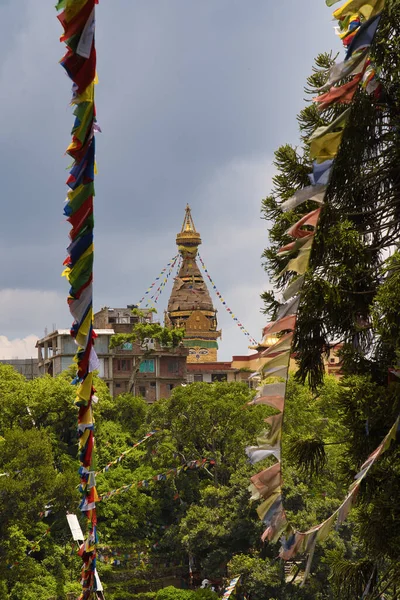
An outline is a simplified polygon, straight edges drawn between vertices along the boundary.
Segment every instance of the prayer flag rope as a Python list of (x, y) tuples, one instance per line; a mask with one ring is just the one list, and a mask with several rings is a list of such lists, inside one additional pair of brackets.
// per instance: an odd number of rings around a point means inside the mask
[[(119, 457), (114, 460), (110, 462), (103, 468), (95, 472), (95, 476), (96, 476), (102, 473), (108, 472), (110, 468), (114, 466), (118, 466), (123, 460), (126, 456), (139, 446), (145, 442), (149, 439), (159, 431), (158, 429), (153, 431), (146, 434), (142, 439), (135, 443), (130, 447), (119, 455)], [(53, 499), (43, 508), (45, 509), (38, 514), (39, 518), (46, 518), (50, 514), (54, 512), (52, 509), (53, 505), (49, 503), (53, 501)]]
[(75, 405), (79, 408), (78, 431), (82, 501), (81, 508), (88, 520), (88, 537), (78, 552), (83, 560), (81, 600), (89, 600), (95, 597), (97, 588), (95, 575), (97, 531), (95, 474), (90, 470), (94, 443), (94, 423), (91, 404), (95, 400), (93, 384), (93, 372), (100, 366), (94, 347), (92, 278), (93, 274), (93, 212), (95, 164), (95, 133), (100, 130), (97, 124), (94, 91), (96, 80), (95, 19), (95, 6), (99, 0), (60, 0), (55, 7), (62, 12), (57, 16), (64, 30), (61, 39), (68, 49), (60, 62), (72, 81), (72, 98), (71, 103), (74, 107), (75, 121), (72, 130), (72, 140), (66, 151), (73, 161), (67, 182), (68, 190), (64, 214), (71, 225), (70, 236), (71, 242), (67, 250), (68, 254), (63, 273), (70, 285), (68, 304), (74, 321), (70, 332), (78, 347), (75, 359), (77, 366), (77, 375), (73, 383), (77, 385)]
[[(265, 404), (273, 407), (280, 413), (267, 419), (270, 427), (257, 441), (258, 445), (245, 449), (252, 464), (273, 455), (277, 460), (276, 464), (252, 477), (249, 489), (254, 500), (264, 499), (257, 511), (266, 528), (261, 539), (275, 542), (283, 535), (280, 557), (287, 561), (300, 552), (306, 552), (309, 556), (302, 586), (309, 573), (316, 543), (326, 538), (335, 524), (340, 525), (346, 518), (354, 502), (361, 483), (375, 462), (389, 447), (399, 430), (399, 417), (382, 442), (362, 466), (346, 497), (337, 510), (325, 521), (305, 532), (296, 531), (287, 520), (282, 500), (281, 447), (282, 428), (288, 373), (292, 342), (305, 274), (307, 270), (313, 242), (335, 158), (339, 150), (343, 133), (352, 108), (348, 108), (329, 125), (317, 128), (309, 139), (310, 155), (313, 161), (313, 173), (309, 176), (311, 185), (298, 191), (280, 206), (284, 212), (295, 208), (307, 201), (314, 201), (318, 207), (305, 215), (286, 232), (295, 240), (278, 250), (278, 256), (290, 259), (279, 275), (290, 272), (295, 275), (283, 294), (283, 302), (277, 314), (277, 320), (264, 328), (264, 337), (275, 333), (284, 334), (275, 345), (263, 352), (263, 356), (275, 355), (262, 366), (259, 372), (261, 380), (268, 377), (283, 378), (284, 382), (261, 385), (255, 399), (249, 404)], [(366, 3), (359, 0), (349, 0), (334, 12), (334, 17), (339, 20), (339, 34), (346, 48), (345, 61), (333, 65), (329, 71), (326, 84), (320, 88), (321, 94), (314, 100), (322, 111), (336, 104), (351, 104), (355, 93), (360, 86), (369, 94), (379, 97), (381, 87), (369, 57), (369, 50), (374, 38), (384, 6), (384, 0), (370, 0)]]
[[(25, 560), (31, 554), (37, 550), (40, 545), (40, 542), (46, 537), (50, 534), (51, 530), (54, 525), (54, 523), (49, 527), (48, 527), (44, 533), (39, 539), (34, 542), (32, 542), (32, 544), (26, 555), (23, 560)], [(19, 565), (24, 561), (18, 561), (11, 564), (7, 565), (7, 568), (10, 569), (14, 568), (14, 567)]]
[[(157, 294), (157, 292), (162, 292), (161, 288), (165, 287), (165, 285), (172, 271), (175, 266), (176, 262), (179, 257), (179, 254), (177, 254), (167, 263), (166, 267), (162, 270), (157, 278), (152, 283), (138, 303), (139, 307), (145, 299), (147, 295), (151, 293), (157, 284), (157, 282), (161, 281), (160, 285), (155, 291), (155, 293), (151, 297), (152, 300)], [(169, 273), (166, 277), (165, 274), (169, 269)], [(157, 300), (160, 295), (158, 293)], [(145, 305), (148, 306), (148, 304)]]
[(95, 473), (96, 476), (100, 474), (108, 471), (111, 467), (119, 465), (125, 457), (129, 454), (135, 449), (156, 434), (158, 430), (147, 433), (144, 438), (143, 438), (137, 442), (132, 446), (120, 454), (118, 458), (108, 463), (106, 466)]
[(102, 501), (107, 500), (111, 497), (118, 494), (124, 493), (134, 487), (141, 488), (148, 488), (151, 482), (164, 481), (169, 478), (178, 476), (182, 472), (204, 469), (208, 467), (212, 467), (215, 465), (215, 461), (206, 458), (197, 460), (189, 461), (184, 465), (180, 467), (170, 469), (164, 473), (156, 475), (148, 479), (135, 482), (107, 492), (101, 495), (98, 501)]
[(143, 556), (144, 553), (139, 552), (135, 554), (125, 554), (113, 552), (106, 554), (98, 551), (98, 560), (103, 563), (112, 565), (113, 566), (120, 566), (129, 561), (134, 560), (138, 562), (133, 563), (137, 566), (144, 566), (148, 560), (146, 556)]
[(226, 302), (221, 294), (218, 290), (207, 269), (200, 255), (198, 253), (198, 257), (200, 261), (201, 265), (217, 296), (225, 308), (237, 325), (242, 332), (248, 337), (251, 344), (258, 345), (258, 342), (254, 339), (228, 306)]
[(164, 278), (161, 284), (157, 289), (155, 293), (151, 296), (151, 299), (155, 298), (154, 299), (154, 303), (157, 303), (159, 298), (163, 291), (174, 269), (177, 262), (178, 262), (177, 271), (179, 272), (180, 267), (181, 263), (181, 255), (177, 256), (175, 260), (171, 266), (168, 273), (167, 274)]

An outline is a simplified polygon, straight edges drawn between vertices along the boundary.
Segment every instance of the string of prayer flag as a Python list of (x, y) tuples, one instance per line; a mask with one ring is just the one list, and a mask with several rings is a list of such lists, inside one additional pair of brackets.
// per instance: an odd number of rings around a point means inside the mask
[(158, 430), (154, 430), (146, 434), (145, 437), (140, 440), (134, 444), (129, 448), (121, 453), (118, 458), (110, 462), (104, 467), (95, 473), (96, 476), (102, 473), (106, 472), (112, 467), (120, 464), (125, 457), (129, 454), (135, 449), (156, 434)]
[(133, 482), (116, 489), (111, 490), (102, 494), (97, 501), (102, 501), (107, 500), (111, 497), (118, 494), (124, 493), (134, 487), (139, 488), (148, 488), (152, 482), (164, 481), (171, 477), (176, 477), (182, 472), (184, 472), (202, 469), (206, 469), (215, 465), (215, 461), (210, 459), (206, 458), (202, 459), (190, 461), (180, 467), (169, 469), (164, 473), (153, 476), (151, 478), (137, 482)]
[(240, 321), (231, 310), (221, 294), (218, 290), (207, 269), (201, 256), (198, 253), (198, 257), (200, 261), (201, 265), (217, 296), (228, 313), (232, 318), (242, 332), (248, 337), (251, 344), (257, 345), (257, 342), (250, 334)]
[[(138, 303), (139, 308), (145, 299), (154, 289), (157, 285), (158, 281), (160, 283), (159, 287), (154, 291), (162, 293), (161, 286), (164, 287), (171, 273), (174, 268), (177, 261), (180, 255), (178, 253), (170, 260), (160, 273), (158, 277), (154, 280)], [(169, 273), (166, 277), (165, 275), (169, 269)], [(152, 294), (154, 295), (150, 297), (153, 299), (156, 294)], [(148, 306), (148, 304), (145, 305)]]
[[(34, 552), (39, 549), (40, 545), (40, 542), (44, 539), (49, 535), (54, 524), (50, 525), (46, 530), (39, 539), (34, 542), (32, 542), (31, 546), (23, 560), (24, 560), (28, 557)], [(22, 561), (17, 561), (13, 563), (6, 566), (9, 569), (15, 568), (13, 567), (20, 565)]]
[(152, 300), (154, 297), (154, 303), (157, 303), (159, 298), (163, 291), (167, 283), (175, 268), (175, 266), (178, 262), (177, 268), (177, 272), (179, 272), (180, 267), (182, 259), (181, 255), (177, 256), (179, 257), (176, 257), (169, 270), (167, 274), (162, 281), (160, 285), (155, 292), (151, 297)]
[(71, 103), (74, 107), (75, 121), (72, 130), (72, 140), (66, 151), (73, 161), (67, 181), (68, 190), (64, 213), (71, 226), (68, 253), (63, 273), (70, 285), (68, 302), (73, 321), (71, 334), (77, 345), (76, 361), (77, 365), (77, 375), (73, 383), (77, 386), (75, 405), (79, 408), (78, 427), (80, 470), (82, 500), (81, 507), (87, 518), (88, 524), (87, 537), (79, 552), (83, 560), (81, 600), (88, 600), (97, 591), (96, 566), (96, 553), (97, 531), (95, 474), (91, 471), (92, 455), (94, 444), (94, 424), (92, 404), (96, 399), (93, 384), (93, 372), (100, 366), (94, 347), (95, 334), (93, 328), (93, 295), (92, 291), (93, 269), (93, 236), (94, 220), (93, 213), (95, 165), (95, 133), (100, 131), (96, 118), (95, 96), (96, 70), (95, 26), (95, 6), (99, 0), (60, 0), (57, 4), (58, 18), (64, 30), (60, 41), (65, 43), (67, 50), (60, 62), (72, 82), (72, 96)]
[[(377, 96), (381, 88), (369, 56), (369, 50), (378, 27), (381, 14), (385, 4), (384, 0), (349, 0), (333, 13), (338, 22), (338, 31), (346, 50), (346, 56), (343, 62), (334, 64), (328, 72), (326, 84), (319, 89), (320, 95), (314, 99), (322, 112), (334, 105), (350, 105), (340, 116), (326, 126), (317, 128), (309, 139), (310, 156), (313, 161), (313, 171), (309, 177), (311, 185), (295, 192), (294, 196), (280, 204), (283, 212), (293, 210), (307, 201), (312, 201), (318, 206), (303, 216), (286, 232), (294, 241), (279, 250), (278, 257), (285, 260), (290, 257), (280, 274), (292, 273), (291, 281), (283, 294), (283, 300), (275, 322), (269, 324), (264, 330), (264, 337), (276, 333), (284, 334), (275, 344), (265, 352), (264, 357), (276, 354), (261, 367), (259, 373), (261, 382), (265, 377), (274, 377), (276, 382), (266, 385), (261, 385), (254, 400), (248, 404), (266, 404), (275, 408), (279, 414), (268, 419), (269, 429), (257, 440), (258, 445), (245, 449), (252, 465), (270, 455), (278, 459), (276, 464), (252, 477), (249, 489), (252, 498), (264, 500), (256, 511), (266, 527), (261, 540), (277, 541), (284, 532), (280, 554), (281, 559), (287, 560), (304, 551), (309, 556), (303, 583), (309, 574), (316, 543), (325, 539), (335, 525), (339, 526), (346, 518), (354, 503), (361, 483), (375, 462), (388, 448), (399, 430), (399, 417), (380, 445), (368, 458), (355, 478), (346, 497), (338, 508), (328, 519), (305, 532), (299, 532), (288, 522), (282, 501), (281, 438), (286, 395), (286, 384), (290, 362), (292, 338), (295, 328), (305, 274), (307, 270), (315, 234), (329, 184), (334, 163), (349, 116), (354, 95), (360, 87), (368, 93)], [(330, 7), (336, 0), (326, 0)]]

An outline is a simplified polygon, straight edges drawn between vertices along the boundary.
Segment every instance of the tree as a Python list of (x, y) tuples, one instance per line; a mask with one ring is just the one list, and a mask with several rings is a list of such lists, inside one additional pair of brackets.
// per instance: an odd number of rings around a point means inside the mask
[[(292, 441), (290, 448), (299, 466), (310, 470), (322, 468), (327, 444), (341, 442), (345, 452), (340, 455), (337, 477), (349, 483), (369, 453), (380, 443), (399, 413), (400, 392), (398, 383), (388, 381), (388, 370), (398, 369), (399, 329), (397, 312), (398, 304), (398, 251), (385, 261), (398, 237), (400, 199), (398, 186), (399, 110), (398, 76), (400, 8), (396, 2), (388, 1), (371, 55), (383, 89), (382, 95), (369, 95), (361, 90), (356, 94), (325, 196), (325, 201), (312, 250), (309, 268), (304, 280), (293, 348), (298, 360), (297, 380), (308, 381), (318, 397), (323, 379), (323, 357), (333, 341), (342, 343), (342, 369), (345, 375), (336, 399), (341, 434), (327, 442), (320, 435)], [(362, 486), (350, 541), (330, 557), (335, 592), (349, 599), (370, 580), (377, 594), (379, 589), (396, 598), (393, 581), (399, 574), (399, 566), (393, 550), (399, 541), (398, 513), (394, 499), (398, 493), (399, 449), (394, 445), (383, 457)], [(330, 122), (335, 115), (331, 111), (320, 113), (312, 104), (300, 113), (299, 122), (302, 147), (281, 146), (275, 154), (276, 175), (272, 194), (262, 204), (263, 217), (272, 222), (270, 237), (271, 246), (264, 252), (265, 267), (270, 276), (276, 277), (278, 291), (287, 285), (287, 274), (281, 271), (293, 254), (279, 260), (276, 256), (277, 249), (291, 241), (285, 233), (287, 228), (316, 206), (310, 203), (285, 213), (281, 211), (279, 199), (286, 200), (297, 190), (309, 184), (308, 175), (311, 171), (309, 148), (306, 139), (316, 126)], [(316, 61), (317, 68), (308, 82), (308, 91), (317, 96), (317, 89), (324, 81), (331, 57), (322, 54)], [(274, 294), (268, 291), (264, 296), (266, 312), (274, 318), (278, 304)], [(344, 572), (349, 579), (354, 575), (355, 587), (342, 580)], [(350, 560), (353, 568), (346, 571), (342, 565)]]
[[(388, 547), (384, 552), (373, 545), (378, 541), (378, 531), (372, 531), (369, 551), (365, 551), (362, 528), (369, 523), (368, 512), (357, 512), (344, 528), (319, 547), (315, 555), (313, 572), (306, 590), (299, 590), (294, 581), (305, 565), (301, 558), (292, 565), (287, 582), (283, 579), (283, 566), (276, 559), (279, 546), (263, 545), (259, 539), (263, 529), (247, 490), (249, 477), (254, 471), (242, 451), (262, 433), (264, 419), (273, 411), (265, 406), (247, 407), (254, 394), (244, 383), (198, 383), (175, 389), (171, 397), (150, 406), (127, 394), (112, 400), (104, 383), (95, 379), (99, 402), (96, 408), (96, 469), (101, 469), (149, 431), (159, 429), (156, 434), (107, 471), (96, 476), (99, 494), (142, 480), (150, 481), (148, 486), (135, 486), (98, 504), (99, 540), (98, 569), (110, 600), (154, 600), (160, 582), (174, 580), (176, 587), (168, 592), (179, 597), (182, 580), (189, 584), (189, 554), (193, 565), (193, 580), (197, 588), (204, 577), (213, 580), (222, 588), (228, 577), (243, 572), (240, 591), (254, 600), (262, 597), (328, 600), (347, 598), (337, 580), (327, 578), (341, 572), (343, 562), (351, 562), (359, 582), (364, 582), (378, 555), (389, 568), (386, 555), (396, 553), (396, 504), (385, 522), (392, 525), (392, 531), (384, 529)], [(33, 382), (14, 378), (7, 368), (7, 380), (19, 382), (8, 395), (8, 414), (16, 414), (23, 406), (24, 427), (4, 427), (0, 468), (13, 476), (0, 478), (1, 544), (0, 582), (7, 597), (57, 598), (79, 588), (80, 561), (71, 550), (71, 536), (65, 520), (65, 511), (78, 512), (76, 441), (73, 434), (76, 411), (70, 373)], [(289, 381), (284, 446), (285, 491), (287, 508), (293, 521), (303, 529), (326, 517), (337, 506), (365, 448), (352, 446), (346, 436), (350, 427), (364, 426), (370, 399), (383, 391), (373, 383), (358, 376), (342, 383), (328, 377), (316, 393), (293, 379)], [(326, 456), (317, 473), (290, 449), (297, 439), (319, 441)], [(215, 468), (187, 471), (163, 481), (152, 481), (153, 476), (203, 456), (216, 460)], [(368, 450), (381, 438), (381, 417), (370, 418)], [(210, 590), (190, 591), (193, 599), (211, 596)], [(117, 554), (121, 564), (113, 567), (108, 560)], [(374, 503), (372, 517), (379, 518), (380, 505)], [(51, 514), (39, 516), (50, 503)], [(354, 405), (359, 412), (353, 424)]]

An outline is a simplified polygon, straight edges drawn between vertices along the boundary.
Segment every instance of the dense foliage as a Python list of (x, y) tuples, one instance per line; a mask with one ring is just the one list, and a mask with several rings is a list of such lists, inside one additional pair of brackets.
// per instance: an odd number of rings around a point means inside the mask
[[(359, 589), (366, 584), (377, 560), (385, 562), (388, 551), (395, 557), (398, 538), (396, 504), (383, 507), (391, 512), (392, 530), (385, 531), (384, 548), (378, 531), (373, 531), (382, 506), (369, 500), (394, 454), (382, 461), (382, 472), (375, 472), (351, 520), (317, 549), (312, 575), (305, 589), (298, 588), (298, 577), (305, 565), (302, 557), (285, 567), (277, 558), (278, 545), (263, 545), (259, 539), (263, 528), (247, 490), (249, 478), (255, 471), (246, 461), (244, 447), (254, 443), (263, 428), (263, 420), (272, 409), (246, 406), (254, 393), (243, 384), (195, 384), (175, 389), (172, 397), (150, 406), (127, 393), (113, 400), (104, 384), (97, 379), (96, 436), (96, 470), (106, 465), (149, 431), (160, 429), (149, 441), (128, 454), (119, 465), (98, 476), (98, 494), (163, 473), (194, 459), (206, 457), (217, 461), (214, 469), (183, 472), (164, 481), (150, 482), (149, 487), (135, 487), (99, 503), (99, 571), (109, 600), (213, 600), (214, 592), (198, 588), (205, 577), (219, 592), (230, 576), (242, 573), (238, 591), (252, 600), (276, 599), (333, 600), (353, 597), (354, 587), (346, 597), (340, 575), (345, 566), (353, 568), (353, 584)], [(76, 416), (69, 373), (54, 379), (47, 377), (28, 382), (7, 366), (0, 366), (0, 430), (2, 451), (0, 458), (0, 484), (1, 537), (0, 556), (0, 598), (6, 600), (42, 600), (74, 598), (77, 591), (81, 560), (77, 558), (65, 517), (66, 511), (78, 513), (77, 469), (75, 428)], [(357, 449), (348, 434), (355, 426), (352, 415), (358, 414), (357, 423), (362, 421), (369, 397), (380, 392), (369, 379), (357, 376), (340, 383), (328, 377), (316, 393), (291, 378), (284, 441), (285, 496), (288, 511), (295, 524), (304, 529), (327, 517), (338, 506), (348, 483), (368, 451), (382, 438), (382, 425), (378, 417), (369, 416), (370, 434)], [(322, 445), (325, 458), (317, 474), (292, 449), (297, 440), (313, 437)], [(51, 514), (40, 516), (50, 504)]]

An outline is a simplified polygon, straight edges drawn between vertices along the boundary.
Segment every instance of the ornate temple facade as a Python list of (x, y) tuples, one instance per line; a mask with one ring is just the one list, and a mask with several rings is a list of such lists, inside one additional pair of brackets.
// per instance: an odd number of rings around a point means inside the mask
[(198, 248), (201, 243), (201, 238), (194, 225), (189, 205), (187, 205), (182, 230), (177, 235), (176, 241), (181, 258), (181, 265), (173, 286), (165, 317), (165, 326), (170, 327), (177, 327), (185, 329), (185, 335), (183, 343), (189, 350), (187, 363), (208, 363), (217, 361), (218, 340), (222, 332), (217, 330), (217, 322), (216, 311), (205, 283), (196, 261)]

